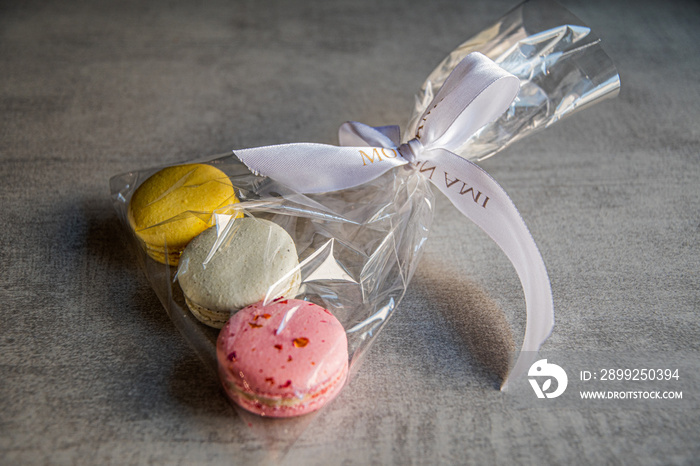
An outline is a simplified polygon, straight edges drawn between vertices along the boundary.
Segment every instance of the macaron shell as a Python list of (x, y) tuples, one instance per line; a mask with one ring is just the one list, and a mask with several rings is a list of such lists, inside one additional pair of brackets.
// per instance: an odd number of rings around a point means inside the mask
[(219, 231), (214, 227), (203, 232), (189, 244), (181, 256), (178, 271), (178, 280), (190, 310), (201, 322), (220, 329), (233, 312), (264, 299), (272, 286), (277, 285), (273, 291), (275, 297), (294, 297), (298, 291), (301, 282), (297, 252), (293, 240), (281, 226), (267, 220), (248, 217), (234, 220), (228, 232)]
[(317, 409), (335, 396), (340, 390), (347, 376), (348, 358), (347, 339), (344, 328), (330, 312), (315, 304), (300, 300), (291, 299), (276, 301), (264, 307), (261, 302), (248, 307), (235, 314), (221, 331), (217, 344), (217, 353), (222, 380), (229, 396), (248, 410), (269, 416), (282, 417), (302, 414)]
[(131, 199), (128, 213), (130, 225), (139, 239), (144, 243), (148, 255), (160, 262), (175, 265), (182, 250), (192, 239), (211, 225), (212, 212), (227, 205), (233, 204), (238, 202), (230, 179), (220, 170), (212, 166), (204, 164), (185, 164), (166, 168), (151, 176), (135, 191)]

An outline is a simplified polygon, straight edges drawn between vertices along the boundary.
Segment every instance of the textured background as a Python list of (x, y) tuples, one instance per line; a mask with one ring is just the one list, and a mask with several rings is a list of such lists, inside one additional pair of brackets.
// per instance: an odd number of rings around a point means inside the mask
[[(504, 314), (514, 325), (516, 342), (524, 302), (516, 275), (498, 248), (440, 197), (430, 243), (407, 296), (340, 397), (318, 415), (287, 423), (258, 424), (238, 415), (219, 391), (218, 384), (175, 330), (138, 267), (109, 201), (108, 180), (114, 174), (245, 147), (297, 141), (335, 142), (337, 127), (347, 119), (375, 125), (405, 123), (421, 81), (450, 50), (517, 4), (511, 1), (219, 1), (7, 1), (0, 2), (0, 207), (3, 223), (0, 263), (0, 464), (248, 463), (266, 459), (290, 464), (521, 463), (530, 464), (603, 463), (694, 463), (700, 456), (698, 407), (692, 386), (681, 404), (660, 406), (642, 402), (625, 406), (575, 403), (553, 410), (542, 404), (515, 408), (500, 391), (476, 340), (494, 315)], [(563, 2), (596, 30), (618, 66), (623, 84), (620, 95), (513, 146), (482, 164), (508, 191), (531, 229), (551, 274), (558, 325), (544, 349), (552, 352), (667, 353), (697, 364), (699, 346), (700, 110), (700, 5), (693, 1), (609, 2)]]

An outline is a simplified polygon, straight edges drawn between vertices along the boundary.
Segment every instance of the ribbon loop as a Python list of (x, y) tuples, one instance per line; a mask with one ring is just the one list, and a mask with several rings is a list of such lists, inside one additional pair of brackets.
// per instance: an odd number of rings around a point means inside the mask
[(390, 126), (374, 127), (358, 122), (344, 122), (339, 129), (339, 144), (342, 146), (376, 146), (388, 148), (400, 145), (400, 130), (398, 126)]
[(519, 89), (519, 79), (497, 66), (482, 54), (473, 53), (464, 58), (449, 76), (440, 90), (423, 114), (418, 124), (416, 137), (428, 148), (440, 148), (455, 152), (472, 135), (482, 127), (494, 120), (505, 111), (516, 96)]

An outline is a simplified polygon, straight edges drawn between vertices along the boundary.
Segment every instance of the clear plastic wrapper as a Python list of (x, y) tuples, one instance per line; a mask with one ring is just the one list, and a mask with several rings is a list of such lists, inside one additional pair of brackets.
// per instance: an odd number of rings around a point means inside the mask
[[(297, 263), (270, 280), (252, 301), (270, 304), (295, 297), (325, 307), (343, 326), (347, 340), (347, 356), (350, 376), (400, 302), (417, 267), (430, 230), (434, 204), (430, 173), (425, 165), (416, 169), (418, 161), (395, 167), (358, 186), (321, 192), (302, 192), (272, 178), (254, 173), (238, 158), (244, 150), (187, 163), (202, 163), (217, 168), (222, 173), (206, 182), (230, 185), (235, 195), (208, 209), (181, 208), (177, 215), (159, 220), (148, 228), (166, 228), (195, 223), (212, 238), (201, 261), (182, 260), (172, 243), (146, 244), (129, 206), (139, 186), (164, 167), (126, 173), (110, 179), (113, 205), (136, 243), (145, 273), (172, 321), (205, 363), (216, 372), (218, 328), (203, 324), (191, 311), (195, 298), (183, 294), (183, 276), (196, 270), (213, 271), (224, 250), (233, 244), (242, 218), (273, 222), (286, 232), (293, 243)], [(494, 25), (457, 48), (432, 72), (419, 96), (406, 133), (410, 137), (420, 132), (421, 123), (447, 78), (471, 51), (481, 51), (519, 79), (520, 93), (504, 114), (471, 135), (455, 135), (454, 152), (465, 158), (483, 159), (518, 139), (604, 97), (614, 95), (620, 83), (616, 71), (588, 28), (552, 2), (533, 2), (519, 6)], [(278, 246), (261, 234), (262, 252), (255, 256), (255, 268), (272, 269), (279, 262)], [(146, 204), (151, 205), (192, 187), (187, 184), (192, 171), (186, 171)], [(461, 194), (469, 193), (480, 207), (485, 207), (490, 198), (476, 194), (463, 183)], [(537, 338), (525, 337), (527, 350), (537, 347), (549, 331), (545, 327)], [(251, 332), (262, 327), (267, 314), (261, 311), (248, 324)], [(281, 353), (298, 344), (295, 338), (274, 344)], [(245, 245), (225, 262), (237, 260), (255, 248)], [(374, 155), (404, 153), (416, 144), (412, 143)], [(242, 280), (255, 275), (245, 271), (247, 262), (235, 271)], [(154, 260), (153, 248), (176, 260)], [(223, 307), (231, 315), (238, 311), (240, 303)], [(300, 387), (295, 396), (301, 399), (311, 386)], [(284, 385), (288, 380), (274, 380), (275, 387)], [(314, 366), (323, 367), (323, 359), (315, 359)], [(311, 378), (317, 382), (322, 378), (316, 371)], [(522, 281), (527, 294), (532, 285)], [(397, 133), (385, 128), (378, 133)]]
[(484, 160), (523, 137), (550, 126), (565, 117), (603, 99), (616, 96), (620, 87), (620, 79), (616, 67), (601, 46), (601, 39), (577, 17), (556, 2), (548, 0), (537, 0), (523, 3), (509, 12), (492, 25), (463, 43), (449, 54), (429, 75), (416, 97), (415, 107), (408, 124), (406, 135), (414, 134), (420, 117), (457, 64), (470, 53), (477, 51), (483, 54), (520, 79), (520, 92), (507, 111), (496, 120), (485, 126), (468, 139), (455, 152), (462, 157), (473, 160)]

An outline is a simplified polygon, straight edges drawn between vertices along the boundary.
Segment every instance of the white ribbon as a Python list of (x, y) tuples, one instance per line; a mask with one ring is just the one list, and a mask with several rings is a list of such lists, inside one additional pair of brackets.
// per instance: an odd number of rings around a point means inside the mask
[(512, 263), (521, 281), (526, 302), (527, 323), (521, 352), (502, 388), (507, 388), (508, 381), (526, 374), (539, 349), (551, 332), (554, 322), (551, 287), (545, 266), (534, 240), (516, 208), (504, 190), (481, 168), (453, 153), (475, 132), (504, 112), (518, 93), (519, 80), (479, 53), (473, 53), (464, 58), (450, 75), (421, 118), (415, 138), (400, 145), (398, 126), (374, 127), (355, 122), (342, 124), (339, 133), (341, 147), (320, 144), (300, 143), (261, 147), (233, 151), (254, 172), (271, 178), (301, 193), (317, 193), (340, 190), (364, 184), (395, 167), (410, 164), (430, 179), (433, 184), (451, 200), (458, 210), (484, 230), (501, 248)]

